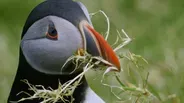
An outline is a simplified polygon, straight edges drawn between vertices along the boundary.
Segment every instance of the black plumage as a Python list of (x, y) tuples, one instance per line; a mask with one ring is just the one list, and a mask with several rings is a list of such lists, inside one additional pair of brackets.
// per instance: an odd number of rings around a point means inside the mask
[(23, 38), (23, 36), (31, 25), (36, 21), (43, 18), (44, 17), (49, 16), (49, 15), (61, 17), (71, 22), (73, 25), (78, 26), (79, 22), (82, 20), (87, 20), (87, 19), (84, 13), (80, 7), (77, 3), (78, 2), (74, 2), (71, 0), (48, 0), (40, 4), (32, 10), (32, 11), (28, 17), (27, 21), (26, 21), (23, 31), (22, 36)]

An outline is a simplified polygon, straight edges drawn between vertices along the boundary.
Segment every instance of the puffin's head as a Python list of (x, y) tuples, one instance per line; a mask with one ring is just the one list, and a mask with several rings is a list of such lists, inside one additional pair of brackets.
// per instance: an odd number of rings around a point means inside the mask
[(62, 71), (61, 68), (69, 57), (73, 55), (78, 49), (82, 49), (87, 50), (87, 52), (94, 56), (101, 56), (105, 59), (113, 64), (118, 68), (120, 68), (120, 65), (118, 59), (112, 49), (99, 33), (94, 30), (88, 15), (87, 9), (81, 3), (68, 0), (49, 0), (42, 3), (35, 8), (30, 14), (24, 27), (21, 44), (21, 48), (24, 55), (28, 63), (35, 69), (41, 72), (51, 74), (61, 74), (71, 72), (71, 68), (66, 68)]

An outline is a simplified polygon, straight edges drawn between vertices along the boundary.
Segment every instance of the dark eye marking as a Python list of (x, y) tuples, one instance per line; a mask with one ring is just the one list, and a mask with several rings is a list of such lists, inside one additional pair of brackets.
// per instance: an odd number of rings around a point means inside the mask
[(49, 25), (47, 34), (46, 32), (46, 37), (49, 39), (53, 40), (57, 40), (58, 38), (58, 34), (56, 29), (53, 23), (52, 23), (50, 24)]

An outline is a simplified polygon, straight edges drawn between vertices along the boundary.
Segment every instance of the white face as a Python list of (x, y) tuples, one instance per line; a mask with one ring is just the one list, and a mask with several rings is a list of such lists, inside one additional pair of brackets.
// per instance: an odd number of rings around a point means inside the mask
[[(53, 16), (48, 16), (34, 23), (28, 30), (24, 36), (21, 42), (21, 48), (26, 59), (29, 64), (35, 69), (41, 72), (51, 74), (62, 74), (71, 72), (73, 70), (61, 70), (61, 68), (67, 59), (71, 56), (80, 48), (84, 48), (83, 42), (83, 38), (79, 30), (72, 24), (66, 20), (59, 17)], [(55, 38), (55, 34), (57, 34), (57, 38)], [(49, 34), (51, 35), (49, 37), (48, 33)]]

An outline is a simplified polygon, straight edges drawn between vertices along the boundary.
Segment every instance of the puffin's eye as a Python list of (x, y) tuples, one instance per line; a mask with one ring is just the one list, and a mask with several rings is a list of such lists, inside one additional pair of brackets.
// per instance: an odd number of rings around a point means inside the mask
[(46, 32), (46, 36), (48, 39), (57, 40), (58, 38), (58, 34), (56, 29), (54, 28), (56, 27), (49, 27), (47, 34)]

